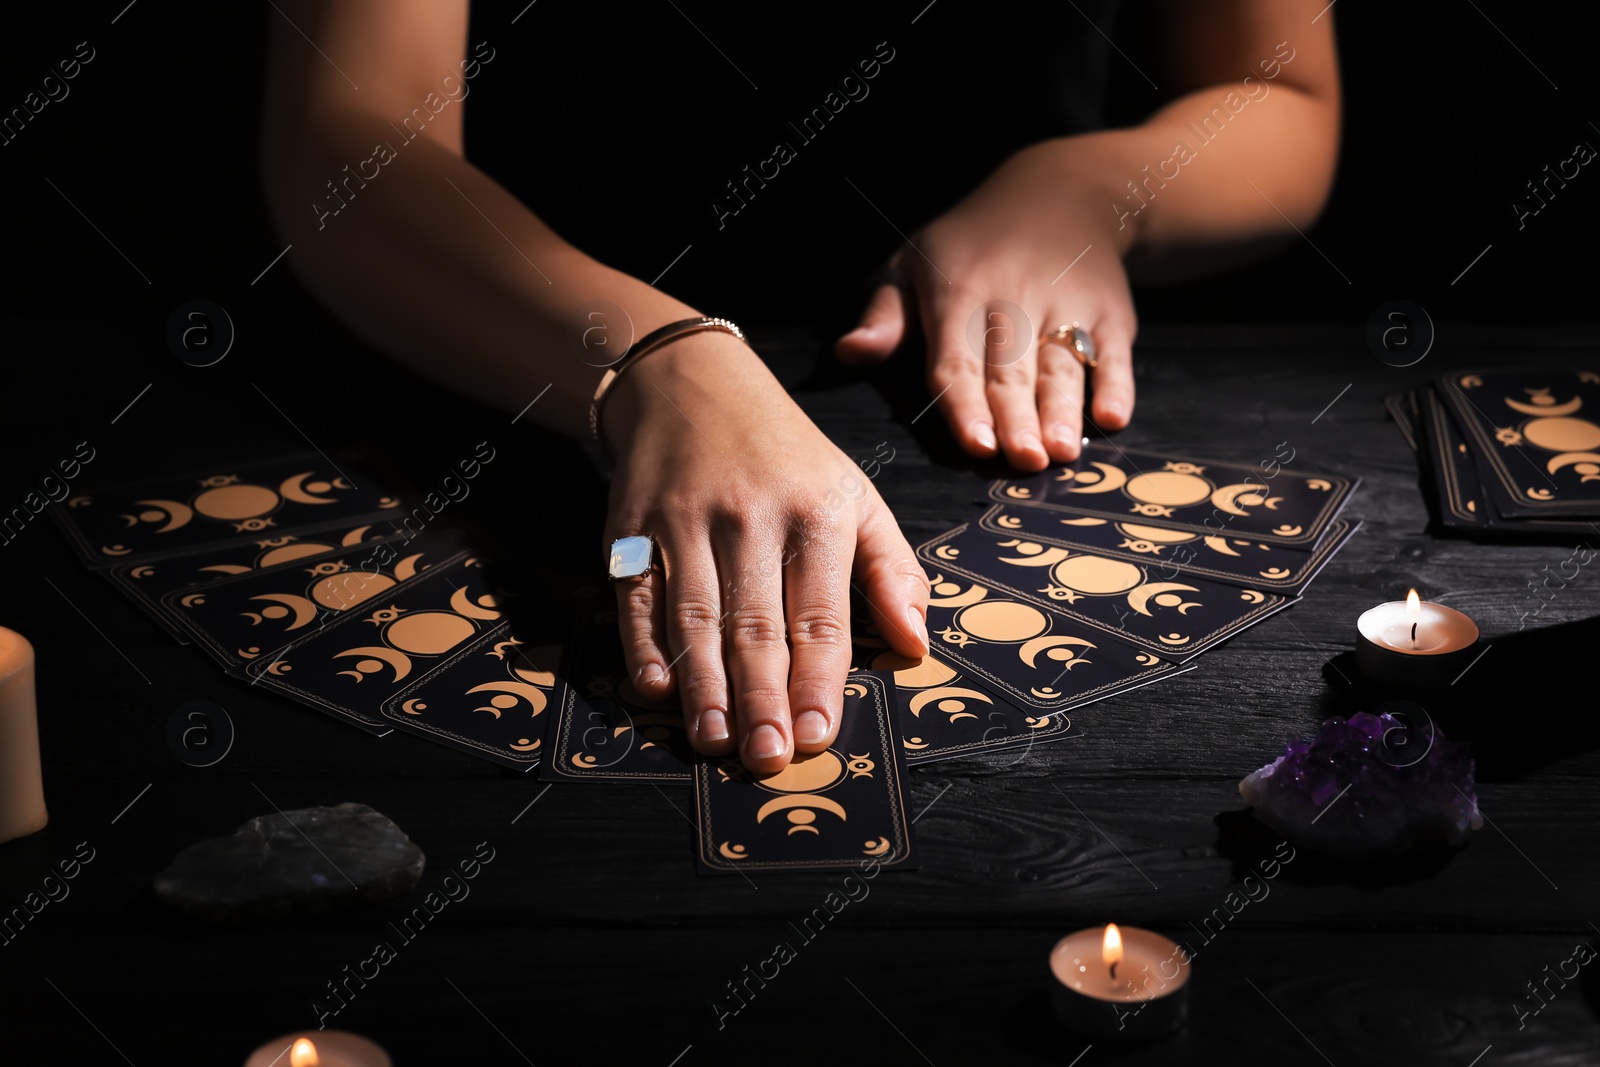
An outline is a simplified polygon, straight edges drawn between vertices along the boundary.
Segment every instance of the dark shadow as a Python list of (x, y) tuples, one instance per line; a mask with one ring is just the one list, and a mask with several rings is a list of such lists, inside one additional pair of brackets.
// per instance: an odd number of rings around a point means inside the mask
[(1600, 720), (1577, 701), (1563, 707), (1554, 680), (1592, 657), (1600, 639), (1600, 616), (1501, 636), (1485, 643), (1481, 657), (1452, 685), (1437, 690), (1408, 692), (1374, 684), (1356, 668), (1354, 653), (1342, 653), (1323, 668), (1328, 683), (1317, 706), (1317, 720), (1375, 710), (1391, 700), (1407, 700), (1420, 707), (1447, 739), (1471, 744), (1478, 782), (1514, 781), (1555, 760), (1592, 750), (1600, 743)]
[(1458, 849), (1422, 845), (1402, 857), (1386, 857), (1363, 863), (1333, 858), (1296, 844), (1292, 859), (1285, 862), (1275, 852), (1284, 837), (1256, 819), (1249, 808), (1219, 813), (1214, 819), (1219, 831), (1216, 846), (1218, 853), (1233, 862), (1235, 882), (1250, 874), (1260, 875), (1261, 865), (1269, 861), (1278, 862), (1283, 881), (1299, 884), (1320, 885), (1344, 884), (1367, 889), (1387, 887), (1431, 878), (1444, 868)]
[[(1584, 1000), (1589, 1009), (1591, 1020), (1600, 1022), (1600, 967), (1594, 966), (1595, 960), (1591, 957), (1589, 964), (1583, 964), (1578, 981)], [(1585, 944), (1592, 955), (1600, 956), (1600, 949), (1595, 938), (1583, 937), (1574, 941), (1574, 945)]]
[[(1115, 1063), (1133, 1060), (1148, 1062), (1157, 1053), (1170, 1057), (1172, 1062), (1188, 1062), (1182, 1053), (1189, 1047), (1185, 1028), (1148, 1041), (1119, 1042), (1080, 1034), (1057, 1020), (1052, 1011), (1046, 989), (1041, 988), (1014, 1000), (1010, 1009), (1005, 1013), (1004, 1042), (1007, 1048), (1040, 1060), (1069, 1064), (1075, 1063), (1089, 1044), (1095, 1048), (1094, 1060), (1098, 1063)], [(1041, 982), (1051, 981), (1047, 974)]]

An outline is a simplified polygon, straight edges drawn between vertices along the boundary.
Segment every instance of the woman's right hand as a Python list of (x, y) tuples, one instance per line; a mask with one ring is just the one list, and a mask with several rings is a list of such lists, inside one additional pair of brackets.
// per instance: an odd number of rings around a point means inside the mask
[(660, 699), (677, 690), (693, 747), (708, 756), (738, 751), (745, 766), (762, 774), (782, 769), (796, 753), (822, 751), (837, 736), (851, 651), (850, 594), (853, 584), (870, 607), (876, 627), (899, 653), (915, 658), (927, 653), (925, 574), (870, 479), (808, 419), (753, 351), (729, 333), (707, 331), (689, 335), (643, 357), (613, 385), (602, 416), (602, 432), (618, 451), (604, 541), (647, 533), (656, 539), (663, 568), (617, 586), (620, 627), (629, 675), (643, 696)]

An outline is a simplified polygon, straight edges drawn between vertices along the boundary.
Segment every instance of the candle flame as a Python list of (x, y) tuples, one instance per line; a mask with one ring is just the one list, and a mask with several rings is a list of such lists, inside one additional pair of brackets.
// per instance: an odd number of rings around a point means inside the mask
[(1414, 588), (1410, 590), (1406, 599), (1406, 613), (1409, 618), (1417, 618), (1421, 615), (1420, 600), (1417, 592)]
[(1123, 947), (1119, 928), (1114, 924), (1108, 924), (1104, 935), (1102, 952), (1103, 960), (1108, 966), (1113, 967), (1123, 959)]
[(289, 1059), (291, 1067), (319, 1067), (320, 1060), (313, 1042), (306, 1038), (298, 1038), (292, 1046)]

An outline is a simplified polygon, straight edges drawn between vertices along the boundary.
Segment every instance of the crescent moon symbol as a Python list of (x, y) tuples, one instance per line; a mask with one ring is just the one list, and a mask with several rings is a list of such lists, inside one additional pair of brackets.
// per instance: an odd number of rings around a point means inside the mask
[(1199, 592), (1198, 588), (1179, 583), (1150, 583), (1136, 588), (1129, 593), (1127, 598), (1130, 605), (1136, 611), (1148, 617), (1153, 616), (1147, 606), (1150, 598), (1164, 592), (1179, 591)]
[(1020, 659), (1031, 667), (1036, 667), (1035, 657), (1040, 652), (1050, 648), (1075, 646), (1087, 648), (1098, 647), (1088, 640), (1072, 637), (1056, 637), (1047, 634), (1033, 639), (1023, 644), (1018, 653)]
[(283, 497), (301, 503), (317, 505), (335, 503), (337, 498), (329, 497), (320, 497), (312, 494), (303, 487), (304, 480), (316, 472), (308, 471), (287, 477), (280, 485), (279, 492)]
[(1114, 465), (1098, 461), (1090, 461), (1103, 473), (1103, 478), (1096, 484), (1085, 486), (1068, 488), (1067, 492), (1079, 494), (1087, 494), (1112, 492), (1120, 489), (1127, 483), (1128, 475)]
[(1219, 488), (1212, 493), (1211, 500), (1215, 506), (1231, 514), (1245, 516), (1250, 514), (1237, 505), (1236, 498), (1248, 492), (1259, 493), (1268, 493), (1268, 486), (1256, 483), (1236, 483)]
[(816, 808), (836, 814), (842, 820), (847, 820), (846, 810), (837, 802), (830, 798), (808, 794), (798, 794), (777, 797), (763, 804), (757, 811), (756, 820), (759, 824), (769, 815), (780, 810), (797, 807), (806, 808)]
[[(986, 587), (974, 584), (967, 591), (943, 596), (930, 597), (930, 605), (954, 608), (964, 607), (982, 600), (989, 593)], [(960, 590), (958, 584), (945, 582), (942, 575), (935, 577), (930, 584), (935, 592), (948, 585)]]
[[(465, 696), (482, 692), (502, 692), (519, 696), (527, 701), (532, 707), (532, 715), (539, 715), (548, 704), (548, 698), (546, 693), (534, 686), (526, 683), (511, 681), (498, 681), (479, 685), (467, 690)], [(499, 717), (498, 708), (494, 714)]]
[(403, 711), (407, 714), (413, 715), (420, 714), (422, 710), (426, 708), (426, 704), (421, 704), (417, 699), (413, 698), (405, 701), (402, 705)]
[[(1064, 548), (1052, 547), (1032, 556), (1009, 557), (1001, 556), (997, 557), (997, 561), (1020, 567), (1047, 567), (1052, 566), (1071, 555), (1070, 551)], [(1019, 541), (1001, 542), (1000, 548), (1027, 543)]]
[(394, 568), (394, 577), (399, 580), (405, 580), (414, 576), (417, 572), (417, 565), (425, 553), (416, 553), (401, 560)]
[(316, 605), (304, 597), (292, 594), (264, 594), (250, 598), (254, 601), (268, 601), (278, 603), (288, 607), (295, 612), (295, 621), (284, 629), (293, 630), (302, 627), (314, 619), (317, 612)]
[(517, 743), (513, 743), (508, 745), (511, 749), (521, 752), (527, 752), (536, 751), (541, 745), (541, 741), (537, 739), (530, 740), (526, 739), (522, 739)]
[(372, 527), (369, 525), (364, 525), (347, 532), (340, 541), (341, 546), (348, 547), (358, 545), (363, 542), (366, 536), (367, 532)]
[(1581, 408), (1583, 402), (1581, 397), (1575, 397), (1567, 403), (1544, 406), (1524, 403), (1507, 397), (1503, 399), (1507, 406), (1520, 413), (1536, 417), (1554, 417), (1567, 415), (1577, 411)]
[(495, 598), (488, 594), (475, 603), (469, 596), (465, 586), (455, 590), (450, 599), (451, 608), (464, 617), (483, 620), (497, 619), (501, 617), (500, 612), (493, 610), (495, 606)]
[[(1552, 474), (1569, 464), (1586, 463), (1593, 465), (1600, 465), (1600, 453), (1586, 452), (1567, 452), (1552, 457), (1547, 464), (1547, 470)], [(1581, 475), (1580, 482), (1586, 482), (1600, 480), (1600, 470), (1594, 471), (1585, 471), (1580, 468), (1577, 472)]]
[[(410, 658), (397, 650), (382, 646), (368, 646), (346, 650), (335, 654), (334, 659), (357, 656), (378, 660), (390, 666), (395, 672), (394, 682), (401, 680), (409, 674), (412, 666)], [(340, 676), (349, 675), (360, 681), (366, 676), (365, 672), (357, 671), (340, 671)]]
[(137, 505), (160, 508), (167, 513), (168, 523), (154, 532), (166, 532), (185, 525), (193, 518), (193, 510), (185, 504), (175, 501), (157, 499), (136, 501)]
[(1205, 544), (1214, 551), (1223, 554), (1236, 557), (1241, 554), (1227, 546), (1225, 537), (1208, 536), (1204, 538)]
[(887, 854), (891, 850), (891, 845), (888, 839), (881, 836), (874, 841), (867, 841), (863, 850), (864, 854), (872, 856), (879, 856)]
[[(946, 688), (937, 688), (917, 693), (909, 702), (909, 709), (914, 716), (919, 716), (923, 707), (936, 700), (959, 698), (968, 698), (991, 704), (993, 700), (979, 691), (958, 687), (948, 687)], [(963, 717), (977, 717), (968, 714)]]

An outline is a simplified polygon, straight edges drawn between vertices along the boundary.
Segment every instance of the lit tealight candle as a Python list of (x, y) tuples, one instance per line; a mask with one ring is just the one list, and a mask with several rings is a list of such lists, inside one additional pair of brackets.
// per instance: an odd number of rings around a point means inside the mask
[(1405, 601), (1383, 603), (1363, 613), (1358, 620), (1357, 664), (1370, 679), (1384, 684), (1417, 689), (1450, 685), (1471, 663), (1480, 632), (1471, 618), (1452, 608), (1421, 600), (1413, 588)]
[(280, 1037), (258, 1048), (246, 1062), (245, 1067), (392, 1067), (391, 1058), (380, 1046), (361, 1036), (347, 1032), (324, 1030)]
[(1151, 931), (1112, 924), (1074, 932), (1058, 942), (1051, 954), (1050, 965), (1054, 978), (1049, 995), (1056, 1018), (1084, 1035), (1104, 1039), (1143, 1040), (1166, 1035), (1181, 1026), (1186, 1015), (1190, 960), (1187, 952), (1174, 942)]

